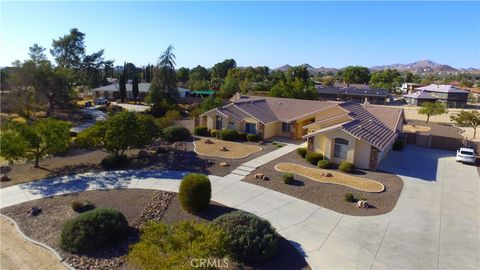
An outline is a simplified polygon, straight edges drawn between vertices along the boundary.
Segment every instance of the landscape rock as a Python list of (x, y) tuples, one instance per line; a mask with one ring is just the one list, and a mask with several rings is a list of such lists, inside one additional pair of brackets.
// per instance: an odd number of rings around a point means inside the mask
[(357, 200), (356, 206), (359, 208), (369, 208), (369, 206), (368, 201), (364, 200), (359, 200), (358, 202)]
[(221, 166), (228, 166), (230, 165), (226, 162), (222, 162), (218, 164)]
[(220, 151), (224, 152), (229, 151), (225, 146), (221, 148)]
[(332, 177), (334, 176), (330, 173), (327, 173), (326, 172), (325, 177)]
[(204, 143), (207, 144), (214, 144), (214, 142), (209, 139), (206, 139)]
[(0, 181), (3, 182), (10, 181), (11, 179), (5, 174), (0, 174)]
[(30, 208), (27, 212), (32, 216), (36, 216), (42, 212), (42, 208), (34, 206)]
[(265, 145), (265, 141), (261, 140), (263, 141), (260, 141), (259, 140), (258, 145)]

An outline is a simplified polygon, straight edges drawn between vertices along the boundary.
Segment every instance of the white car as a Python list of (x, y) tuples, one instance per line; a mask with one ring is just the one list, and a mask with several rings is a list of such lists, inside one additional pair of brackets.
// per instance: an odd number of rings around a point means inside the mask
[(461, 162), (475, 164), (476, 156), (475, 152), (473, 149), (469, 148), (459, 148), (461, 149), (457, 150), (456, 160), (457, 162)]
[(98, 105), (103, 105), (108, 103), (108, 99), (104, 97), (99, 97), (101, 98), (96, 98), (94, 101), (95, 104)]

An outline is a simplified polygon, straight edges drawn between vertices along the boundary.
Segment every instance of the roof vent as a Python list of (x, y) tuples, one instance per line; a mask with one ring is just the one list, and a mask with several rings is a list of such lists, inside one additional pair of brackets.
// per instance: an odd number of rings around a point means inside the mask
[(362, 125), (358, 125), (358, 128), (361, 129), (362, 129)]

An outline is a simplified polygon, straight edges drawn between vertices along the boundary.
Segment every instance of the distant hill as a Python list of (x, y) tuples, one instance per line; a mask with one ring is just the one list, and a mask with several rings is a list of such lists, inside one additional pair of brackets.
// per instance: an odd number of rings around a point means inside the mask
[[(330, 68), (322, 67), (316, 68), (309, 64), (305, 63), (298, 66), (306, 67), (310, 74), (316, 74), (320, 73), (325, 74), (330, 72), (335, 73), (339, 70), (335, 68)], [(293, 66), (287, 64), (280, 67), (271, 70), (274, 71), (281, 71), (285, 72), (286, 71)]]
[(461, 71), (454, 68), (448, 65), (441, 64), (428, 60), (422, 60), (407, 64), (400, 64), (386, 65), (370, 67), (371, 70), (379, 70), (392, 69), (396, 69), (400, 71), (410, 71), (416, 73), (436, 73), (440, 72), (443, 73), (456, 72)]

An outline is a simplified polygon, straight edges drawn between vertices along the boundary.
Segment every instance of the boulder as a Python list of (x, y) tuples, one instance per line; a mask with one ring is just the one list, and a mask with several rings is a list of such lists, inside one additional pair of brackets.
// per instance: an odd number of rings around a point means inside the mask
[(219, 165), (225, 167), (223, 166), (228, 166), (230, 165), (226, 162), (223, 162), (219, 163)]
[(224, 152), (229, 151), (225, 146), (221, 148), (220, 151)]
[(5, 174), (0, 174), (0, 180), (1, 182), (10, 181), (11, 179)]
[(265, 141), (261, 140), (263, 141), (260, 141), (259, 140), (258, 145), (265, 145)]
[(253, 176), (257, 179), (262, 179), (266, 176), (262, 173), (257, 173)]
[(207, 139), (203, 142), (206, 144), (214, 144), (214, 142), (209, 139)]
[(330, 173), (325, 173), (325, 177), (332, 177), (334, 176)]
[(36, 216), (42, 212), (42, 208), (34, 206), (33, 207), (32, 206), (28, 212), (31, 216)]
[(359, 200), (358, 202), (357, 200), (356, 206), (359, 208), (369, 208), (369, 206), (368, 201), (364, 200)]
[(263, 176), (262, 180), (267, 181), (269, 180), (269, 177), (265, 176)]

